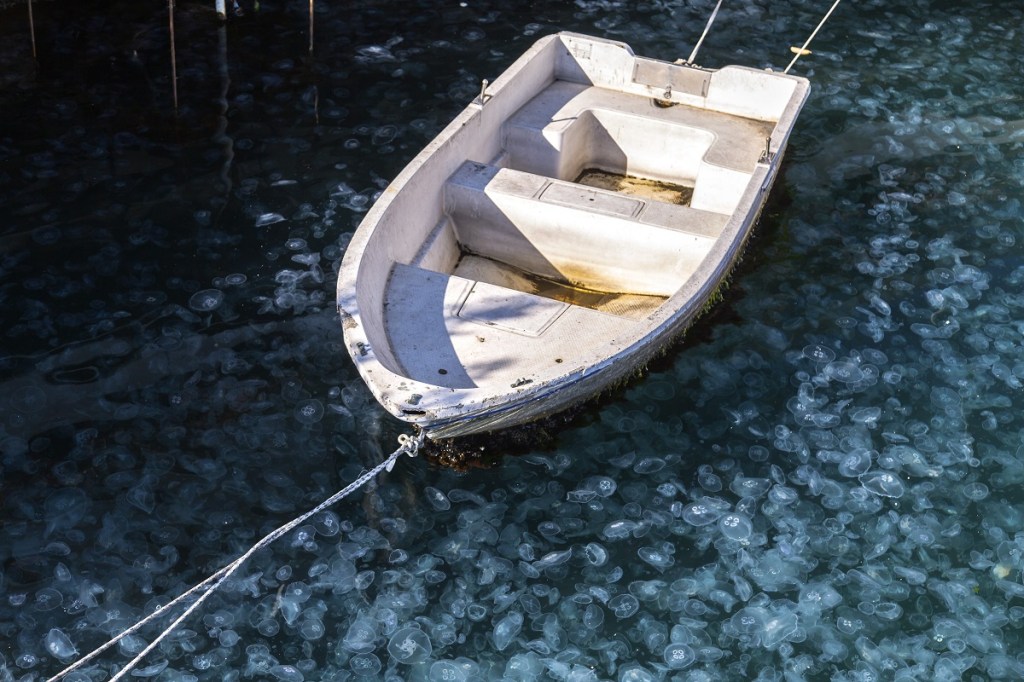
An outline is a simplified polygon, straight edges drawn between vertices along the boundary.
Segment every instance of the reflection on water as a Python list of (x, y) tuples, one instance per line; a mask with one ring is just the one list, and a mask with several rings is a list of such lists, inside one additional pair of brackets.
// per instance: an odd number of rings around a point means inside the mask
[[(780, 187), (793, 200), (762, 224), (718, 315), (642, 379), (564, 428), (553, 445), (484, 470), (456, 474), (407, 459), (359, 496), (321, 514), (259, 555), (134, 673), (159, 679), (680, 680), (745, 679), (1017, 679), (1023, 675), (1024, 555), (1020, 405), (1024, 373), (1022, 261), (1020, 55), (1010, 47), (1024, 15), (1013, 3), (974, 3), (970, 15), (941, 0), (906, 4), (865, 2), (840, 7), (797, 67), (815, 88), (794, 134)], [(529, 5), (379, 1), (357, 9), (318, 2), (315, 52), (309, 57), (306, 6), (261, 2), (220, 30), (207, 3), (181, 3), (176, 13), (179, 114), (172, 110), (166, 6), (35, 3), (39, 63), (32, 62), (24, 5), (0, 11), (0, 285), (4, 314), (0, 360), (0, 669), (3, 679), (44, 678), (222, 566), (266, 532), (322, 500), (390, 452), (402, 428), (372, 402), (346, 358), (332, 301), (334, 272), (353, 229), (388, 179), (496, 74), (540, 35), (559, 29), (598, 33), (670, 60), (690, 52), (714, 3), (589, 2)], [(705, 65), (783, 65), (825, 8), (799, 2), (725, 4), (700, 54)], [(153, 628), (132, 635), (84, 671), (92, 679), (109, 675), (156, 636)]]

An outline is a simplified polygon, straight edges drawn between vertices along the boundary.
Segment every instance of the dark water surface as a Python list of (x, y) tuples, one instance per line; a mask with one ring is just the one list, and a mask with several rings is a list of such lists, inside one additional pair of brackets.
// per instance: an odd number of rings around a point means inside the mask
[[(1023, 6), (1015, 2), (871, 1), (842, 4), (797, 69), (814, 87), (794, 137), (774, 204), (718, 311), (641, 381), (567, 425), (552, 445), (488, 469), (457, 474), (412, 459), (256, 556), (132, 674), (156, 679), (399, 680), (983, 680), (1024, 678), (1024, 450), (1024, 273), (1021, 187), (1024, 183)], [(334, 273), (354, 227), (385, 183), (479, 90), (539, 36), (564, 28), (627, 41), (637, 53), (671, 59), (688, 55), (715, 2), (379, 2), (316, 4), (315, 52), (308, 54), (308, 3), (263, 2), (220, 26), (209, 3), (181, 2), (175, 16), (179, 109), (174, 113), (166, 4), (84, 2), (34, 3), (39, 59), (33, 63), (25, 5), (0, 14), (0, 680), (43, 680), (227, 563), (267, 532), (323, 500), (394, 449), (401, 426), (375, 406), (346, 357), (333, 303)], [(782, 67), (831, 3), (802, 0), (726, 1), (699, 61)], [(73, 675), (77, 681), (108, 679), (160, 632), (154, 623)]]

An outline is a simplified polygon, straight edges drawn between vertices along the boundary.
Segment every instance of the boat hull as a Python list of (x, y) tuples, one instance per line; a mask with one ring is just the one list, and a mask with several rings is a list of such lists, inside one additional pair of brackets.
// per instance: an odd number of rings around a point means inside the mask
[(713, 71), (638, 58), (623, 43), (560, 33), (539, 41), (418, 155), (384, 192), (354, 235), (339, 273), (338, 299), (347, 349), (373, 395), (392, 414), (423, 429), (431, 439), (451, 438), (506, 429), (558, 413), (628, 379), (692, 323), (721, 285), (739, 256), (777, 176), (783, 152), (808, 87), (804, 79), (735, 67)]

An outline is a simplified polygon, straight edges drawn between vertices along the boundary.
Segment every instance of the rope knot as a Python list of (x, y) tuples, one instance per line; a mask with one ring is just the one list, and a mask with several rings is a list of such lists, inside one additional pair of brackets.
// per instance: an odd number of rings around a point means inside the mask
[(415, 436), (407, 434), (402, 434), (398, 436), (399, 449), (405, 452), (411, 457), (415, 457), (425, 438), (425, 432), (421, 431)]
[(421, 431), (416, 435), (402, 434), (397, 437), (399, 447), (384, 464), (386, 471), (391, 472), (397, 459), (403, 452), (411, 457), (417, 456), (419, 448), (421, 447), (425, 439), (425, 432)]

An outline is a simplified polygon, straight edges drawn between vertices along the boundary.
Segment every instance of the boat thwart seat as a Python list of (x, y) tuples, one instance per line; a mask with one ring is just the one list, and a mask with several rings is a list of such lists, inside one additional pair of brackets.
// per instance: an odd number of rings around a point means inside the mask
[(445, 271), (455, 271), (460, 258), (469, 255), (507, 265), (526, 274), (592, 291), (653, 297), (668, 298), (697, 267), (728, 220), (727, 216), (683, 206), (652, 201), (509, 169), (467, 161), (449, 179), (445, 187), (445, 217), (437, 229), (450, 233), (446, 238), (435, 237), (428, 246), (435, 251), (450, 251), (448, 257), (426, 253), (416, 260)]

